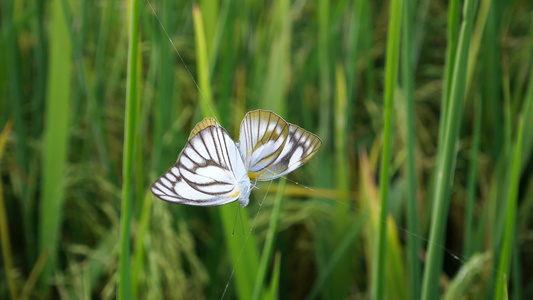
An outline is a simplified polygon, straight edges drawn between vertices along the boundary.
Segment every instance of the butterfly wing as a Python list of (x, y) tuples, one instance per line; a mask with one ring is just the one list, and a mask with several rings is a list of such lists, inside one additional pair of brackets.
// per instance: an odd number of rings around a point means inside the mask
[(282, 152), (267, 170), (258, 176), (257, 180), (262, 181), (267, 181), (276, 179), (282, 177), (300, 167), (309, 161), (318, 151), (322, 144), (322, 142), (320, 138), (314, 134), (305, 130), (298, 126), (289, 123), (289, 134), (283, 148)]
[(298, 168), (307, 162), (316, 154), (322, 143), (319, 137), (295, 125), (288, 123), (275, 113), (263, 110), (258, 110), (247, 113), (241, 124), (239, 140), (239, 149), (244, 160), (250, 179), (256, 179), (260, 181), (266, 181), (275, 179), (283, 176)]
[(283, 151), (289, 132), (289, 127), (287, 122), (277, 115), (269, 111), (259, 110), (255, 110), (247, 113), (242, 122), (240, 127), (239, 144), (239, 149), (244, 160), (249, 179), (256, 179), (272, 165)]
[(238, 200), (241, 192), (239, 184), (246, 175), (246, 170), (238, 149), (235, 143), (224, 129), (215, 122), (202, 128), (193, 134), (181, 153), (176, 163), (152, 185), (151, 190), (158, 198), (169, 202), (197, 206), (216, 206), (226, 204)]

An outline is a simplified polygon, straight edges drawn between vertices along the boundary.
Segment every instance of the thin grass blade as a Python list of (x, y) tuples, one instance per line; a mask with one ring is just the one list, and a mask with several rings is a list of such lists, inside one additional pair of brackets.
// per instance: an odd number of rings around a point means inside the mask
[(200, 97), (198, 99), (201, 109), (203, 117), (213, 117), (218, 120), (218, 114), (214, 105), (210, 82), (209, 67), (208, 52), (202, 14), (198, 6), (194, 3), (193, 8), (193, 15), (195, 31), (195, 36), (197, 59), (198, 80)]
[(256, 300), (260, 299), (261, 295), (263, 294), (263, 290), (266, 285), (265, 283), (265, 279), (267, 275), (268, 267), (270, 265), (271, 255), (273, 251), (275, 238), (277, 232), (278, 222), (280, 214), (282, 202), (284, 197), (284, 190), (286, 181), (285, 179), (281, 179), (279, 184), (279, 188), (276, 194), (274, 201), (274, 205), (271, 216), (269, 224), (269, 228), (267, 232), (267, 236), (265, 241), (257, 275), (256, 274), (256, 278), (252, 298), (252, 300)]
[(120, 232), (120, 255), (119, 259), (118, 300), (131, 299), (130, 250), (130, 231), (133, 200), (132, 191), (132, 181), (135, 149), (137, 133), (138, 97), (138, 77), (137, 73), (138, 69), (139, 21), (139, 0), (134, 0), (129, 3), (128, 16), (129, 20), (128, 29), (129, 34), (128, 45), (128, 60), (125, 115), (124, 134), (122, 177), (123, 175), (121, 209)]
[(437, 297), (438, 293), (438, 285), (441, 272), (443, 255), (443, 250), (441, 246), (444, 240), (446, 220), (448, 213), (450, 192), (449, 191), (455, 163), (456, 153), (456, 147), (462, 116), (465, 93), (465, 85), (469, 54), (469, 50), (475, 14), (477, 6), (477, 1), (466, 0), (464, 7), (464, 20), (462, 21), (456, 57), (455, 57), (448, 108), (445, 116), (444, 129), (438, 131), (445, 134), (439, 142), (439, 154), (437, 155), (436, 180), (433, 199), (433, 207), (428, 250), (427, 262), (424, 273), (422, 292), (422, 299), (428, 300)]
[[(12, 299), (18, 299), (18, 288), (16, 283), (16, 279), (13, 273), (14, 269), (14, 265), (11, 244), (11, 239), (9, 233), (8, 222), (4, 199), (3, 184), (0, 180), (0, 238), (4, 268), (6, 274), (9, 291)], [(11, 131), (12, 124), (9, 120), (1, 131), (0, 138), (0, 162), (2, 160), (8, 135)]]
[(387, 257), (387, 227), (384, 220), (387, 220), (388, 213), (389, 192), (390, 178), (389, 169), (391, 157), (391, 152), (393, 117), (394, 94), (396, 87), (398, 74), (399, 54), (401, 31), (403, 0), (391, 0), (389, 23), (387, 38), (387, 47), (385, 73), (384, 107), (383, 118), (384, 122), (383, 127), (383, 136), (380, 177), (380, 206), (379, 219), (383, 221), (378, 223), (378, 236), (376, 240), (375, 252), (372, 279), (372, 298), (379, 300), (384, 299), (386, 288), (385, 288)]
[(495, 299), (503, 299), (507, 293), (506, 292), (505, 282), (508, 282), (510, 277), (511, 256), (516, 237), (516, 220), (518, 196), (520, 180), (521, 166), (521, 156), (523, 140), (523, 123), (521, 118), (518, 127), (518, 131), (511, 168), (508, 199), (507, 200), (504, 230), (503, 243), (499, 263), (495, 294)]
[(72, 67), (71, 63), (72, 51), (71, 42), (68, 30), (69, 25), (66, 19), (61, 0), (51, 1), (51, 33), (49, 47), (50, 58), (49, 62), (48, 85), (47, 91), (42, 160), (42, 191), (39, 215), (39, 252), (48, 252), (49, 258), (46, 263), (40, 279), (41, 286), (46, 293), (50, 288), (50, 281), (56, 271), (57, 265), (58, 247), (60, 236), (60, 230), (63, 217), (63, 204), (65, 192), (65, 179), (70, 123), (70, 83)]
[(406, 211), (407, 213), (407, 228), (409, 232), (407, 243), (407, 253), (411, 299), (420, 299), (421, 273), (421, 266), (419, 255), (421, 245), (418, 236), (420, 231), (417, 202), (417, 198), (416, 149), (416, 133), (415, 120), (416, 116), (415, 112), (414, 81), (414, 38), (413, 29), (415, 6), (415, 1), (405, 1), (403, 12), (402, 49), (402, 60), (401, 64), (402, 72), (402, 87), (405, 100), (407, 130), (406, 135), (407, 158), (406, 165), (407, 187)]

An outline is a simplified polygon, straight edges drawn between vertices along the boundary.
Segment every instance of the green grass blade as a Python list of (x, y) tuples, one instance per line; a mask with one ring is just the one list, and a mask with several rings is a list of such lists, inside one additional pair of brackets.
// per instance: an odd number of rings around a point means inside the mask
[(138, 58), (139, 30), (139, 0), (133, 0), (129, 5), (128, 13), (129, 19), (128, 30), (129, 34), (128, 49), (128, 61), (126, 98), (124, 135), (122, 177), (123, 175), (120, 228), (120, 248), (118, 290), (118, 300), (131, 299), (130, 255), (130, 232), (132, 209), (132, 182), (134, 159), (136, 140), (138, 100), (137, 94), (138, 88), (137, 62)]
[[(346, 79), (346, 90), (347, 98), (353, 101), (348, 101), (348, 108), (347, 112), (351, 112), (354, 111), (354, 103), (356, 90), (355, 81), (359, 75), (355, 66), (361, 52), (361, 47), (363, 39), (363, 35), (367, 32), (363, 32), (362, 19), (363, 19), (361, 6), (363, 5), (363, 1), (358, 1), (351, 6), (351, 10), (346, 12), (350, 21), (348, 30), (346, 51), (348, 54), (343, 63), (345, 67)], [(350, 128), (347, 128), (348, 131)]]
[(258, 271), (256, 278), (252, 298), (250, 299), (256, 300), (260, 299), (260, 298), (263, 293), (263, 289), (265, 285), (265, 280), (270, 262), (271, 255), (273, 251), (275, 238), (277, 231), (278, 222), (280, 214), (282, 202), (284, 197), (285, 186), (286, 180), (282, 178), (279, 183), (279, 188), (276, 194), (274, 201), (274, 207), (273, 207), (268, 230), (262, 253)]
[(456, 152), (456, 147), (462, 116), (465, 91), (465, 85), (470, 42), (473, 28), (473, 24), (477, 3), (476, 1), (466, 0), (464, 8), (464, 17), (461, 28), (458, 45), (457, 54), (455, 58), (450, 94), (450, 101), (446, 115), (445, 129), (439, 131), (444, 132), (444, 136), (439, 144), (439, 153), (437, 158), (436, 177), (436, 182), (433, 199), (433, 207), (427, 261), (424, 274), (422, 292), (422, 298), (427, 300), (437, 298), (438, 290), (438, 284), (442, 266), (443, 252), (442, 245), (444, 240), (445, 234), (446, 219), (448, 214), (451, 179), (452, 178)]
[(33, 78), (35, 85), (32, 89), (33, 94), (32, 99), (33, 103), (32, 128), (32, 135), (35, 136), (41, 134), (43, 121), (42, 110), (44, 106), (46, 91), (46, 71), (47, 65), (45, 33), (45, 29), (43, 17), (46, 13), (44, 7), (44, 1), (32, 1), (30, 4), (34, 10), (36, 15), (33, 19), (33, 30), (37, 36), (35, 51), (35, 77)]
[[(335, 166), (334, 170), (335, 174), (336, 189), (341, 192), (349, 192), (350, 180), (348, 158), (347, 153), (348, 149), (347, 140), (347, 108), (348, 104), (347, 97), (347, 85), (345, 73), (341, 64), (337, 63), (335, 68), (336, 80), (336, 85), (334, 107), (335, 122), (333, 127), (334, 131), (334, 161)], [(350, 280), (353, 276), (349, 267), (349, 255), (343, 257), (343, 263), (336, 264), (334, 270), (330, 273), (329, 282), (332, 284), (331, 289), (335, 293), (330, 296), (336, 298), (341, 298), (349, 292)], [(330, 242), (329, 247), (335, 247), (341, 240), (345, 234), (348, 227), (348, 221), (350, 210), (350, 206), (342, 202), (337, 202), (335, 206), (335, 218), (333, 224), (333, 240)], [(324, 268), (321, 273), (330, 271)]]
[[(457, 43), (460, 18), (460, 0), (450, 0), (448, 8), (447, 39), (447, 44), (443, 80), (443, 91), (441, 100), (440, 113), (438, 132), (438, 141), (437, 146), (439, 149), (443, 148), (443, 142), (445, 126), (448, 113), (450, 98), (450, 91), (452, 84), (452, 78), (454, 70), (455, 58), (457, 50)], [(432, 175), (430, 189), (430, 193), (434, 193), (436, 178), (436, 168)], [(426, 214), (426, 219), (423, 223), (427, 223), (430, 219), (430, 214)], [(431, 209), (434, 203), (430, 202), (427, 208)], [(441, 155), (441, 150), (436, 155)], [(429, 200), (434, 202), (434, 199)]]
[(204, 25), (205, 31), (205, 43), (207, 51), (211, 53), (215, 33), (217, 28), (216, 28), (219, 12), (220, 3), (218, 2), (221, 0), (200, 0), (200, 9), (203, 15), (202, 22), (205, 26)]
[(22, 87), (20, 69), (19, 54), (17, 50), (17, 38), (13, 18), (15, 13), (14, 6), (14, 0), (8, 0), (2, 2), (2, 26), (5, 31), (6, 37), (5, 35), (7, 49), (3, 51), (6, 56), (11, 57), (8, 61), (9, 82), (9, 95), (11, 99), (11, 107), (13, 115), (15, 132), (20, 146), (20, 151), (17, 151), (17, 159), (19, 164), (26, 175), (29, 169), (29, 161), (28, 150), (26, 144), (26, 133), (23, 122), (23, 111), (22, 106), (25, 101), (23, 101)]
[[(336, 64), (336, 86), (335, 109), (335, 115), (334, 134), (336, 178), (337, 186), (337, 190), (344, 192), (349, 191), (350, 175), (349, 177), (347, 150), (347, 93), (345, 72), (340, 64)], [(336, 234), (340, 235), (346, 226), (349, 211), (351, 208), (343, 203), (337, 203), (335, 215), (336, 215), (335, 222)]]
[(483, 88), (485, 91), (483, 95), (488, 111), (493, 122), (491, 122), (492, 127), (491, 134), (491, 154), (495, 159), (500, 157), (501, 151), (504, 151), (502, 145), (506, 145), (504, 127), (504, 110), (502, 98), (502, 91), (501, 87), (502, 73), (500, 63), (501, 56), (498, 37), (499, 33), (501, 29), (499, 25), (501, 18), (502, 5), (506, 2), (499, 3), (495, 1), (490, 1), (491, 5), (483, 38), (484, 62), (482, 65), (482, 72), (487, 75), (483, 77)]
[(327, 264), (324, 268), (319, 275), (307, 297), (307, 299), (314, 299), (318, 298), (320, 292), (327, 280), (331, 275), (336, 266), (342, 261), (342, 257), (345, 256), (349, 249), (351, 244), (356, 240), (360, 233), (363, 225), (367, 222), (368, 216), (359, 216), (355, 222), (350, 226), (346, 232), (345, 236), (343, 237), (335, 250), (331, 255)]
[(260, 100), (261, 107), (265, 109), (271, 110), (283, 116), (285, 115), (286, 107), (286, 95), (288, 86), (290, 69), (290, 62), (288, 54), (290, 48), (291, 38), (290, 6), (288, 1), (279, 0), (275, 2), (274, 11), (274, 21), (270, 25), (276, 30), (272, 30), (272, 45), (270, 48), (267, 70), (266, 79), (262, 86), (263, 96)]
[[(16, 283), (16, 279), (13, 272), (14, 270), (13, 258), (11, 244), (11, 239), (9, 233), (8, 222), (4, 199), (3, 184), (0, 180), (0, 239), (4, 269), (6, 274), (9, 291), (12, 299), (18, 299), (18, 288)], [(11, 122), (7, 122), (0, 135), (0, 162), (2, 160), (7, 139), (7, 137), (11, 130)]]
[(151, 213), (151, 206), (153, 199), (151, 192), (147, 189), (142, 206), (140, 219), (138, 229), (138, 233), (135, 242), (135, 252), (133, 264), (132, 277), (132, 299), (138, 299), (138, 295), (139, 283), (140, 274), (144, 267), (145, 259), (144, 260), (145, 249), (144, 244), (146, 235), (148, 231)]
[[(529, 79), (527, 89), (525, 96), (524, 105), (522, 109), (524, 117), (524, 128), (533, 128), (533, 76), (530, 76)], [(522, 170), (526, 170), (525, 166), (529, 161), (533, 157), (529, 154), (531, 154), (533, 147), (533, 135), (527, 134), (524, 138), (523, 152), (521, 162), (522, 160)], [(530, 39), (533, 38), (533, 22), (531, 22), (528, 36)], [(529, 70), (533, 70), (533, 61), (530, 62)], [(533, 52), (533, 44), (530, 48), (529, 57)]]
[(518, 196), (521, 168), (521, 155), (523, 140), (523, 122), (520, 118), (518, 128), (518, 133), (516, 141), (511, 169), (509, 187), (509, 192), (505, 210), (506, 211), (505, 220), (503, 242), (497, 274), (496, 289), (494, 294), (496, 299), (503, 299), (507, 293), (504, 285), (509, 281), (510, 276), (511, 254), (515, 245), (516, 231), (516, 220)]
[[(499, 199), (507, 199), (510, 186), (508, 164), (511, 159), (513, 145), (512, 138), (512, 126), (513, 122), (511, 114), (511, 109), (509, 85), (509, 75), (506, 71), (502, 76), (503, 88), (503, 104), (497, 104), (497, 107), (501, 107), (504, 112), (493, 112), (498, 116), (495, 118), (502, 118), (497, 121), (501, 124), (498, 129), (498, 133), (494, 134), (503, 133), (502, 139), (503, 143), (496, 145), (492, 145), (492, 154), (498, 157), (494, 178), (495, 184), (495, 188), (494, 196), (491, 195), (489, 206), (489, 217), (491, 221), (491, 238), (492, 254), (494, 258), (492, 262), (494, 271), (499, 268), (503, 241), (504, 239), (504, 230), (506, 215), (505, 202)], [(496, 272), (492, 272), (489, 281), (489, 287), (486, 291), (487, 295), (493, 295), (498, 275)], [(487, 102), (488, 106), (492, 109), (495, 105)], [(494, 14), (491, 14), (491, 19), (489, 23), (493, 22)], [(494, 92), (496, 90), (492, 87), (487, 90)], [(494, 101), (495, 96), (491, 95)], [(490, 79), (487, 80), (491, 84)]]
[(20, 299), (26, 299), (30, 298), (29, 295), (31, 295), (37, 282), (38, 281), (43, 270), (48, 260), (49, 256), (47, 251), (42, 251), (39, 255), (22, 289)]
[[(146, 194), (146, 189), (148, 185), (145, 181), (145, 169), (144, 150), (145, 140), (143, 139), (146, 135), (148, 124), (148, 116), (151, 111), (149, 104), (145, 105), (141, 105), (141, 101), (137, 100), (137, 106), (135, 109), (136, 116), (135, 117), (135, 132), (136, 136), (135, 141), (134, 148), (133, 182), (132, 180), (133, 192), (133, 197), (136, 201), (133, 207), (141, 207), (144, 205), (144, 201)], [(138, 65), (137, 74), (144, 74), (143, 63), (143, 55), (137, 55), (137, 67)], [(140, 88), (143, 83), (143, 79), (140, 75), (136, 78), (137, 84), (137, 90), (138, 94), (142, 94)], [(135, 216), (135, 218), (139, 219), (142, 212), (138, 211)], [(146, 99), (141, 96), (137, 96), (138, 99)]]
[[(259, 267), (259, 254), (255, 237), (252, 232), (249, 231), (244, 235), (237, 231), (234, 236), (230, 234), (233, 230), (235, 223), (235, 216), (237, 209), (241, 209), (242, 218), (244, 229), (251, 228), (252, 224), (249, 220), (246, 210), (239, 208), (238, 203), (234, 205), (226, 205), (219, 208), (221, 216), (223, 228), (222, 234), (225, 238), (226, 246), (230, 256), (232, 268), (234, 272), (234, 277), (237, 293), (240, 299), (251, 299), (255, 282), (253, 274), (257, 274)], [(232, 277), (228, 276), (228, 284), (231, 284)]]
[(408, 285), (406, 276), (405, 267), (403, 260), (403, 253), (400, 239), (398, 233), (398, 225), (396, 225), (392, 215), (389, 215), (387, 221), (380, 223), (384, 223), (388, 226), (387, 237), (387, 253), (386, 280), (387, 284), (385, 290), (385, 298), (389, 299), (405, 300), (413, 298), (408, 297), (407, 286)]
[(273, 264), (274, 266), (272, 272), (272, 276), (270, 286), (268, 293), (267, 299), (278, 299), (279, 297), (279, 287), (281, 263), (281, 253), (277, 252), (274, 258), (274, 262)]
[[(465, 226), (464, 235), (463, 254), (466, 260), (474, 253), (474, 246), (475, 242), (474, 231), (474, 208), (476, 201), (477, 182), (479, 163), (478, 157), (480, 150), (481, 124), (483, 116), (482, 113), (484, 108), (482, 102), (486, 100), (472, 97), (474, 89), (471, 89), (472, 81), (476, 72), (477, 59), (470, 59), (468, 65), (466, 83), (467, 99), (474, 98), (473, 111), (474, 109), (474, 124), (470, 158), (468, 167), (466, 201), (465, 205), (464, 228)], [(473, 32), (472, 40), (470, 50), (470, 57), (476, 57), (478, 56), (481, 43), (485, 30), (488, 15), (491, 8), (491, 1), (481, 3)]]
[(208, 46), (209, 52), (209, 66), (210, 68), (209, 73), (211, 76), (211, 81), (214, 74), (214, 69), (216, 65), (216, 59), (221, 47), (221, 43), (225, 32), (227, 28), (228, 21), (233, 0), (223, 0), (222, 7), (220, 8), (220, 12), (216, 22), (212, 39), (210, 46)]
[(364, 58), (364, 69), (363, 73), (364, 81), (364, 91), (369, 95), (365, 97), (365, 101), (374, 101), (377, 99), (376, 92), (376, 68), (372, 53), (374, 42), (374, 26), (372, 16), (374, 13), (372, 9), (371, 1), (367, 0), (361, 0), (359, 8), (361, 11), (360, 15), (361, 19), (362, 32), (365, 32), (362, 36), (362, 55)]
[[(520, 251), (520, 242), (518, 238), (515, 238), (514, 241), (512, 259), (512, 264), (511, 268), (512, 274), (509, 276), (513, 278), (513, 283), (512, 287), (513, 291), (513, 297), (516, 299), (524, 299), (524, 295), (523, 276), (523, 270), (528, 267), (524, 268), (523, 261), (521, 257), (522, 253)], [(508, 294), (505, 290), (503, 294)]]
[(201, 108), (202, 113), (205, 118), (210, 117), (218, 118), (218, 114), (214, 105), (210, 82), (208, 53), (208, 49), (206, 43), (205, 31), (204, 28), (202, 14), (196, 3), (193, 6), (193, 16), (195, 28), (195, 36), (197, 63), (199, 90), (200, 96), (198, 100)]
[(459, 25), (460, 4), (460, 0), (451, 0), (448, 9), (448, 18), (447, 31), (448, 35), (447, 40), (446, 56), (445, 67), (444, 80), (443, 95), (441, 105), (441, 116), (439, 120), (439, 134), (438, 136), (439, 140), (438, 145), (442, 145), (443, 142), (445, 123), (447, 116), (448, 106), (450, 99), (450, 91), (452, 83), (452, 78), (454, 71), (455, 58), (457, 50), (457, 41)]
[(483, 104), (481, 99), (477, 99), (474, 104), (474, 122), (473, 137), (470, 160), (468, 168), (468, 180), (465, 213), (465, 228), (463, 250), (463, 255), (467, 260), (474, 252), (475, 239), (474, 236), (474, 208), (476, 201), (477, 179), (478, 165), (479, 147), (481, 135), (482, 110)]
[[(332, 112), (332, 95), (331, 78), (333, 78), (332, 68), (336, 62), (330, 59), (330, 45), (331, 33), (329, 29), (331, 25), (330, 9), (331, 3), (327, 0), (319, 0), (317, 4), (316, 21), (316, 31), (312, 34), (317, 34), (318, 41), (317, 42), (316, 57), (314, 57), (313, 62), (318, 70), (314, 81), (318, 80), (318, 100), (318, 110), (316, 113), (318, 120), (317, 135), (321, 137), (323, 144), (322, 149), (318, 152), (317, 157), (313, 159), (316, 163), (311, 162), (310, 168), (315, 164), (315, 170), (313, 179), (316, 186), (332, 186), (334, 181), (333, 168), (329, 167), (334, 164), (333, 158), (326, 149), (330, 148), (333, 140), (330, 133), (332, 130), (331, 116)], [(331, 234), (334, 229), (329, 222), (324, 222), (313, 232), (314, 238), (314, 249), (316, 264), (319, 272), (323, 272), (327, 262), (325, 254), (330, 252), (333, 238), (323, 233)], [(345, 293), (336, 288), (336, 283), (333, 277), (327, 279), (327, 282), (321, 292), (322, 297), (328, 299), (338, 298), (340, 293)], [(310, 108), (307, 104), (302, 104), (297, 110), (303, 110), (303, 117), (309, 120), (311, 115)], [(319, 198), (312, 201), (317, 204), (325, 202), (325, 200), (316, 195), (312, 196)], [(301, 74), (305, 76), (308, 74)]]
[[(21, 170), (21, 181), (24, 186), (28, 184), (29, 170), (29, 164), (30, 160), (27, 135), (24, 120), (24, 111), (23, 107), (25, 103), (23, 93), (21, 67), (17, 45), (18, 45), (14, 17), (15, 17), (14, 0), (6, 0), (1, 5), (2, 27), (5, 32), (5, 47), (2, 51), (7, 59), (7, 67), (6, 65), (7, 78), (4, 79), (7, 86), (8, 93), (6, 95), (10, 106), (17, 143), (16, 159)], [(22, 211), (22, 217), (25, 241), (26, 245), (32, 245), (35, 243), (34, 220), (34, 204), (30, 199), (29, 189), (23, 188), (20, 192)], [(36, 252), (33, 247), (26, 247), (27, 255), (26, 259), (29, 266), (36, 258)], [(1, 110), (9, 111), (4, 106)]]
[(378, 235), (376, 242), (372, 282), (372, 298), (380, 300), (384, 298), (386, 289), (385, 284), (386, 272), (385, 274), (387, 251), (387, 225), (385, 221), (388, 215), (389, 189), (390, 180), (389, 175), (389, 169), (391, 157), (391, 152), (393, 117), (392, 114), (393, 110), (394, 96), (398, 75), (399, 53), (401, 32), (402, 12), (403, 0), (395, 0), (391, 2), (387, 42), (385, 74), (384, 109), (383, 115), (384, 123), (383, 127), (381, 168), (380, 173), (380, 208), (379, 219), (383, 221), (378, 223)]
[[(482, 43), (484, 34), (486, 31), (486, 25), (488, 16), (491, 9), (491, 0), (486, 2), (481, 2), (472, 35), (472, 39), (470, 49), (470, 57), (475, 57), (479, 55), (479, 51), (481, 46), (485, 46)], [(469, 60), (468, 64), (466, 90), (469, 91), (469, 95), (474, 91), (471, 88), (472, 80), (477, 69), (476, 66), (479, 60)], [(467, 100), (471, 97), (467, 96)]]
[(320, 99), (319, 126), (318, 125), (319, 130), (318, 135), (322, 138), (324, 146), (330, 143), (329, 133), (330, 129), (331, 111), (330, 105), (331, 89), (331, 85), (330, 81), (331, 75), (331, 67), (332, 63), (329, 59), (329, 36), (330, 2), (327, 0), (318, 0), (318, 7), (318, 62), (320, 71), (319, 74), (319, 95)]
[(407, 228), (409, 232), (407, 243), (407, 254), (409, 266), (410, 299), (420, 299), (421, 273), (421, 264), (419, 258), (419, 254), (421, 246), (418, 236), (420, 231), (419, 224), (417, 202), (417, 195), (416, 155), (415, 151), (416, 147), (415, 107), (414, 86), (414, 62), (413, 58), (414, 44), (413, 24), (414, 18), (414, 1), (406, 1), (403, 12), (402, 51), (402, 85), (406, 106), (407, 138), (406, 142), (407, 150), (406, 172), (407, 178), (407, 197), (406, 201), (407, 221)]
[(65, 17), (61, 0), (51, 1), (51, 25), (50, 32), (54, 32), (50, 35), (49, 51), (50, 55), (46, 104), (46, 113), (44, 131), (42, 161), (42, 191), (39, 217), (39, 252), (47, 251), (49, 256), (40, 279), (41, 285), (46, 293), (50, 287), (50, 281), (56, 270), (58, 245), (60, 236), (60, 227), (63, 217), (63, 203), (65, 192), (65, 177), (70, 124), (70, 97), (71, 59), (72, 53), (67, 21)]

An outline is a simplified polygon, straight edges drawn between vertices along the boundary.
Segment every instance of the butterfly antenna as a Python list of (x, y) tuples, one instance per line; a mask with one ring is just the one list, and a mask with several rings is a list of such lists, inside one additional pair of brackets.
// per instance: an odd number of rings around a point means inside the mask
[[(254, 188), (259, 190), (259, 187), (257, 185), (257, 178), (256, 178), (253, 183), (250, 187), (250, 190), (254, 189)], [(260, 202), (257, 198), (256, 196), (256, 200), (259, 206), (262, 206), (262, 202)]]
[(241, 206), (239, 206), (238, 209), (239, 214), (241, 222), (242, 233), (244, 237), (245, 235), (244, 227), (241, 211)]
[[(240, 205), (238, 205), (238, 210), (236, 212), (234, 223), (233, 231), (232, 232), (231, 236), (233, 237), (235, 232), (237, 217), (238, 213), (239, 215), (240, 209)], [(241, 216), (241, 220), (242, 222), (242, 218)]]

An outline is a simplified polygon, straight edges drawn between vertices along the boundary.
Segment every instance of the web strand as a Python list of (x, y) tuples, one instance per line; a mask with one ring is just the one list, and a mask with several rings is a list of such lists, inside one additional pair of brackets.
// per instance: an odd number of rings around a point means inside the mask
[(179, 51), (173, 42), (167, 31), (155, 10), (153, 6), (149, 0), (146, 0), (152, 12), (166, 36), (182, 63), (187, 72), (194, 83), (199, 93), (211, 112), (215, 120), (219, 123), (219, 121), (214, 111), (202, 92), (198, 84), (194, 78), (187, 65), (181, 55)]

